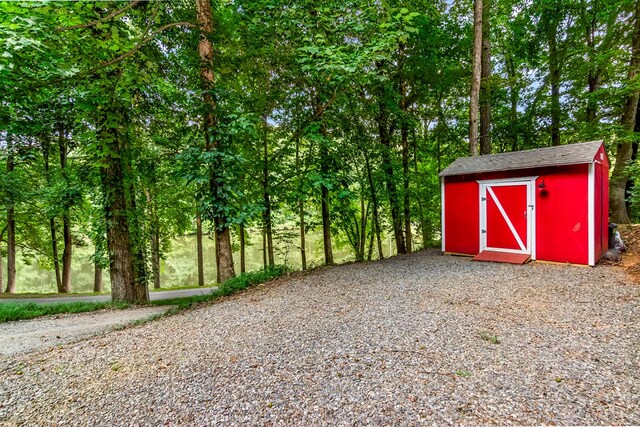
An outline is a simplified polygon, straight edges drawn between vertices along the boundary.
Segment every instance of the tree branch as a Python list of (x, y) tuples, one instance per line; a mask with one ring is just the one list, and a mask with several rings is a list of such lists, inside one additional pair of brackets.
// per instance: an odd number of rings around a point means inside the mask
[(304, 126), (302, 126), (289, 138), (293, 141), (301, 136), (308, 125), (316, 120), (322, 116), (327, 108), (336, 100), (338, 94), (343, 92), (347, 89), (344, 89), (339, 92), (337, 88), (336, 88), (331, 98), (323, 105), (305, 122)]
[(164, 25), (159, 28), (143, 39), (133, 48), (127, 52), (113, 59), (103, 63), (94, 68), (87, 71), (81, 74), (81, 76), (85, 76), (93, 74), (101, 69), (105, 68), (129, 57), (139, 50), (156, 37), (159, 34), (167, 29), (180, 26), (184, 26), (190, 28), (198, 27), (196, 25), (189, 22), (177, 22)]
[(62, 27), (56, 28), (56, 31), (60, 31), (59, 32), (72, 30), (85, 28), (89, 27), (94, 26), (107, 21), (123, 13), (134, 6), (144, 0), (134, 0), (126, 6), (118, 10), (114, 11), (108, 15), (104, 17), (88, 23), (84, 24), (80, 24), (68, 27)]

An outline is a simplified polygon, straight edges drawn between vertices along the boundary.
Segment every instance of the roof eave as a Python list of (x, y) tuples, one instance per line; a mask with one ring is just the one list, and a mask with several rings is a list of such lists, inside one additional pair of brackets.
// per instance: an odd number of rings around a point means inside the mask
[(446, 173), (446, 169), (438, 174), (439, 177), (455, 176), (474, 175), (482, 174), (486, 173), (505, 172), (520, 171), (555, 167), (559, 167), (592, 163), (595, 159), (591, 161), (575, 162), (563, 163), (559, 163), (547, 165), (541, 165), (530, 167), (520, 168), (506, 169), (502, 168), (498, 169), (489, 169), (480, 171), (470, 172), (468, 171), (457, 173), (458, 172)]

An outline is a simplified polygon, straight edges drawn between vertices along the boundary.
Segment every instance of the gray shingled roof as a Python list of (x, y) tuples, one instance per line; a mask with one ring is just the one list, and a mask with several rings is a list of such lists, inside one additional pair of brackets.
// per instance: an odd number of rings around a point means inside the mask
[(457, 159), (440, 173), (440, 177), (446, 176), (471, 174), (488, 172), (516, 170), (552, 166), (592, 163), (603, 141), (593, 141), (521, 151), (461, 158)]

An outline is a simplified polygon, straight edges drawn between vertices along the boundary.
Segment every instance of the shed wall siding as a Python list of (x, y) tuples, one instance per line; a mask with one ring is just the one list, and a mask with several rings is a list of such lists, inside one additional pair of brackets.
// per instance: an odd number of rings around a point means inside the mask
[(478, 253), (479, 249), (479, 186), (475, 180), (466, 180), (463, 178), (453, 179), (445, 178), (445, 195), (444, 199), (445, 207), (445, 252), (474, 255)]
[[(536, 182), (536, 228), (537, 260), (583, 264), (589, 264), (588, 235), (588, 165), (574, 165), (555, 169), (554, 171), (542, 170)], [(545, 192), (537, 187), (543, 179), (545, 184)]]

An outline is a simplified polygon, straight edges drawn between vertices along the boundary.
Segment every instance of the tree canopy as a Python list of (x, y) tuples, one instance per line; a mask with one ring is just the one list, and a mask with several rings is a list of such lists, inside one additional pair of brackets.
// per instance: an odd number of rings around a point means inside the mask
[[(196, 0), (156, 1), (42, 1), (0, 1), (0, 282), (6, 291), (15, 292), (16, 252), (56, 271), (59, 292), (73, 290), (70, 264), (74, 245), (91, 243), (96, 271), (109, 269), (113, 298), (135, 302), (147, 301), (149, 284), (160, 287), (159, 267), (175, 236), (204, 228), (215, 235), (217, 280), (223, 281), (244, 270), (244, 246), (248, 230), (259, 230), (263, 237), (264, 266), (275, 264), (274, 244), (283, 228), (295, 229), (305, 269), (305, 233), (311, 229), (322, 230), (324, 262), (332, 265), (334, 245), (348, 245), (357, 261), (383, 257), (381, 239), (392, 236), (397, 254), (429, 246), (439, 239), (440, 204), (438, 172), (457, 157), (471, 153), (496, 153), (604, 138), (614, 167), (611, 183), (611, 210), (614, 221), (636, 220), (640, 217), (637, 154), (640, 126), (637, 113), (640, 84), (640, 0), (446, 1), (359, 1), (258, 0), (224, 1)], [(235, 266), (230, 253), (241, 251), (241, 265)]]

